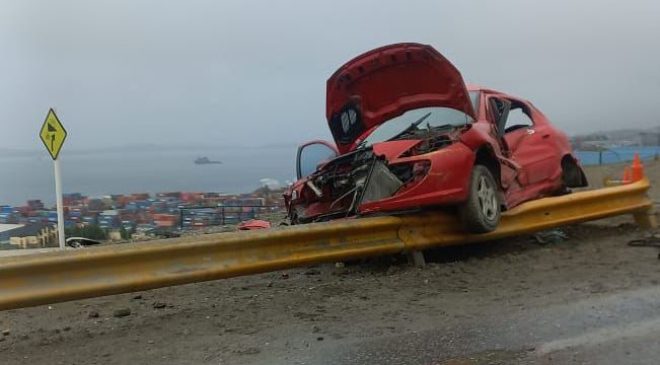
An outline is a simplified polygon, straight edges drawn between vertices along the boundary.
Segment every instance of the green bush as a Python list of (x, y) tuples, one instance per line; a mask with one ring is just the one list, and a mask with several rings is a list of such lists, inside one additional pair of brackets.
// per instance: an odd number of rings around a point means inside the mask
[(82, 237), (90, 239), (99, 240), (105, 240), (107, 237), (107, 233), (102, 228), (97, 225), (86, 225), (82, 227), (77, 227), (69, 228), (65, 229), (65, 237)]

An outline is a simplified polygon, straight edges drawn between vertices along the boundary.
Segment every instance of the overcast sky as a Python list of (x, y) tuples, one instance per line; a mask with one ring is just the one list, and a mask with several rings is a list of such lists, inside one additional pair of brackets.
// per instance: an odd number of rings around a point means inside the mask
[(343, 62), (371, 48), (395, 42), (410, 41), (431, 44), (458, 67), (467, 81), (499, 89), (530, 99), (560, 127), (570, 133), (626, 127), (650, 127), (660, 124), (657, 100), (660, 94), (660, 1), (568, 1), (490, 0), (424, 1), (200, 1), (82, 1), (29, 1), (0, 0), (0, 147), (40, 148), (37, 133), (49, 107), (55, 107), (70, 135), (66, 148), (87, 148), (142, 143), (165, 144), (224, 144), (259, 145), (297, 142), (330, 135), (324, 120), (325, 80)]

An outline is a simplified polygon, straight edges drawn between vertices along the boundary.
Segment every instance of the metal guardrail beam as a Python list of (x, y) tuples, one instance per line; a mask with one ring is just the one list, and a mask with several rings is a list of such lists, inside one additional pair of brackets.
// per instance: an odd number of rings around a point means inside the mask
[(354, 258), (397, 253), (423, 249), (435, 246), (445, 246), (491, 240), (589, 220), (633, 212), (641, 223), (651, 224), (652, 203), (645, 194), (650, 185), (647, 179), (635, 183), (528, 202), (503, 214), (499, 228), (493, 232), (481, 235), (466, 234), (453, 216), (441, 213), (430, 213), (406, 216), (394, 216), (354, 219), (265, 230), (217, 234), (152, 242), (92, 248), (0, 259), (0, 310), (136, 291), (284, 269), (313, 263), (339, 261)]

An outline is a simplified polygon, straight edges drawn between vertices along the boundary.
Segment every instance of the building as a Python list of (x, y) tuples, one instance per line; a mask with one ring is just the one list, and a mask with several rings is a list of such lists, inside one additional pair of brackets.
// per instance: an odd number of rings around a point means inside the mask
[(120, 241), (123, 239), (121, 235), (121, 231), (117, 229), (112, 229), (107, 232), (107, 239), (110, 241)]
[(28, 200), (27, 202), (27, 206), (31, 209), (29, 210), (42, 210), (44, 209), (44, 205), (41, 200)]
[(22, 227), (25, 225), (19, 224), (6, 224), (0, 223), (0, 244), (8, 244), (10, 240), (12, 232), (17, 229)]
[(8, 230), (2, 232), (2, 235), (9, 237), (9, 243), (18, 248), (36, 248), (52, 246), (57, 244), (58, 240), (57, 230), (55, 225), (40, 223), (35, 223), (21, 226)]

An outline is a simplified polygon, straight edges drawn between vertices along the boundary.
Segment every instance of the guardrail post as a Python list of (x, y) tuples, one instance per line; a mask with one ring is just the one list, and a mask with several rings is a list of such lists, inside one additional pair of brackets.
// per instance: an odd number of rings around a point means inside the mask
[(657, 220), (655, 212), (651, 209), (645, 211), (639, 212), (633, 214), (635, 221), (641, 228), (648, 229), (653, 229), (657, 228)]
[(416, 267), (425, 267), (425, 259), (424, 254), (422, 251), (418, 250), (414, 250), (407, 253), (408, 257), (408, 262)]

